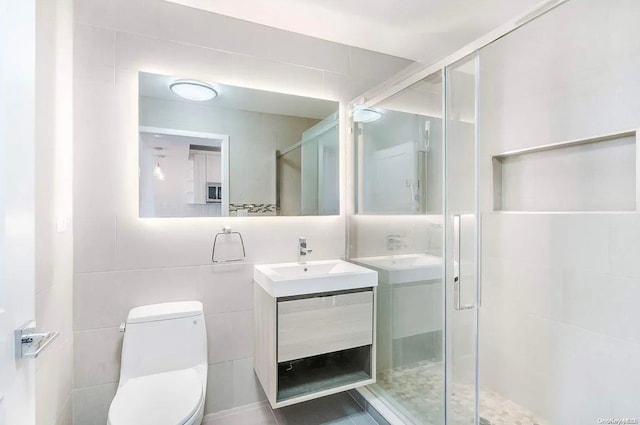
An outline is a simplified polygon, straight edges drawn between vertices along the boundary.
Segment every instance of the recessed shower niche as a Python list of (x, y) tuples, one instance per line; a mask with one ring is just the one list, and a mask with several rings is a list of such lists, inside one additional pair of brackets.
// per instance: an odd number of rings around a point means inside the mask
[(637, 131), (625, 132), (565, 142), (509, 152), (493, 156), (493, 199), (495, 211), (545, 212), (618, 211), (635, 211), (640, 204), (638, 190), (636, 167), (638, 162)]

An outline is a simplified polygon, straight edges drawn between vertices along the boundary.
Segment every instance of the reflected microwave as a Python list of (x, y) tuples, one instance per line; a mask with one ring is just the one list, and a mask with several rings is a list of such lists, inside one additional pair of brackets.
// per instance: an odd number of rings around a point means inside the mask
[(207, 182), (206, 189), (206, 203), (221, 203), (222, 199), (222, 190), (221, 183), (211, 182)]

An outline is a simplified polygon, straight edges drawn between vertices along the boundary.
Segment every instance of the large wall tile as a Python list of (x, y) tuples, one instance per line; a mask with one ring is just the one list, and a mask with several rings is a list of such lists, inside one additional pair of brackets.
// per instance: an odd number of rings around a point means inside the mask
[(236, 359), (245, 358), (253, 355), (254, 347), (254, 325), (255, 327), (253, 310), (236, 312), (229, 313), (233, 332), (232, 342), (233, 351), (232, 358)]
[(637, 401), (640, 400), (640, 387), (636, 385), (637, 381), (633, 377), (640, 376), (640, 365), (637, 359), (640, 359), (640, 344), (628, 344), (616, 339), (612, 338), (608, 341), (610, 345), (609, 348), (612, 354), (611, 361), (611, 372), (609, 376), (610, 381), (607, 385), (610, 391), (609, 396), (611, 400), (612, 409), (611, 414), (612, 417), (640, 417), (640, 406)]
[(102, 385), (73, 390), (73, 420), (74, 425), (104, 425), (106, 422), (110, 405), (116, 392), (117, 387), (116, 383)]
[(122, 334), (118, 327), (76, 332), (74, 339), (74, 384), (75, 388), (81, 388), (110, 383), (118, 381), (120, 373), (120, 358), (121, 354), (123, 333)]
[(564, 300), (563, 317), (564, 321), (589, 330), (607, 335), (640, 343), (640, 311), (635, 307), (640, 295), (640, 278), (621, 277), (613, 274), (596, 274), (588, 272), (566, 271), (564, 277)]
[(272, 60), (248, 56), (234, 55), (232, 68), (234, 76), (237, 80), (236, 85), (239, 85), (284, 93), (301, 94), (305, 96), (321, 98), (324, 96), (323, 85), (323, 71), (316, 69), (293, 65)]
[(640, 238), (640, 215), (636, 214), (617, 214), (609, 217), (610, 227), (610, 252), (611, 272), (620, 275), (625, 276), (640, 277), (640, 246), (637, 242)]
[(245, 358), (253, 355), (253, 311), (244, 311), (206, 316), (206, 324), (207, 328), (209, 363), (215, 363), (237, 359)]
[(379, 62), (379, 53), (368, 50), (352, 47), (349, 48), (350, 58), (350, 75), (357, 77), (367, 78), (375, 81), (379, 83), (389, 76), (395, 74), (408, 66), (412, 63), (400, 57), (388, 56), (384, 62)]
[(59, 338), (68, 342), (72, 340), (72, 313), (73, 309), (72, 302), (72, 288), (71, 275), (67, 276), (68, 282), (59, 282), (46, 290), (37, 294), (35, 299), (36, 307), (36, 321), (41, 329), (43, 327), (60, 332)]
[(370, 88), (375, 85), (370, 79), (325, 71), (323, 74), (324, 97), (328, 99), (335, 99), (345, 103), (350, 102)]
[(231, 317), (227, 314), (218, 314), (205, 317), (206, 321), (208, 344), (208, 355), (210, 363), (217, 363), (234, 359), (233, 354), (235, 349), (234, 344), (234, 339), (233, 330), (231, 327)]
[(213, 265), (209, 266), (200, 266), (200, 275), (199, 280), (200, 292), (200, 296), (204, 305), (205, 314), (209, 314), (222, 313), (230, 311), (236, 311), (249, 310), (253, 308), (253, 264), (249, 263), (247, 264)]
[(177, 268), (165, 268), (141, 270), (136, 270), (117, 272), (123, 296), (122, 298), (127, 304), (128, 309), (138, 306), (152, 304), (170, 302), (198, 300), (198, 267), (179, 267)]
[(162, 2), (155, 0), (111, 0), (107, 1), (97, 0), (77, 0), (73, 3), (75, 7), (74, 14), (75, 21), (84, 24), (126, 32), (148, 35), (158, 37), (160, 30), (159, 13)]
[[(188, 44), (251, 56), (266, 58), (286, 63), (339, 73), (349, 74), (349, 50), (347, 46), (281, 30), (245, 21), (237, 20), (212, 13), (204, 13), (199, 10), (167, 2), (161, 6), (161, 38)], [(252, 43), (246, 43), (247, 39), (251, 39)]]
[(86, 330), (108, 327), (113, 327), (123, 322), (126, 317), (128, 304), (124, 298), (117, 272), (100, 272), (98, 273), (76, 273), (74, 281), (73, 327), (75, 331)]
[(115, 269), (116, 243), (116, 226), (115, 217), (102, 217), (79, 219), (74, 219), (74, 269), (76, 273), (81, 272), (88, 272), (107, 271)]
[(94, 79), (107, 83), (114, 83), (115, 73), (115, 31), (76, 23), (74, 35), (74, 73), (77, 78), (88, 79)]
[(129, 310), (137, 306), (160, 303), (196, 300), (202, 299), (198, 288), (198, 267), (181, 267), (179, 268), (168, 268), (99, 273), (80, 273), (75, 275), (74, 298), (74, 327), (75, 331), (117, 326), (125, 321)]
[(230, 409), (233, 407), (233, 362), (227, 362), (216, 363), (208, 365), (208, 373), (207, 392), (205, 408), (205, 415)]
[(36, 404), (36, 416), (39, 423), (46, 423), (47, 418), (51, 419), (63, 414), (70, 405), (70, 401), (73, 384), (72, 380), (73, 364), (73, 353), (71, 339), (68, 334), (66, 338), (60, 337), (48, 348), (46, 352), (36, 360), (35, 390)]
[(203, 219), (143, 219), (119, 217), (117, 223), (117, 269), (122, 270), (131, 270), (202, 265), (211, 263), (211, 245), (213, 241), (213, 230), (207, 231), (211, 226), (202, 226)]
[(231, 83), (227, 78), (232, 78), (227, 71), (232, 67), (233, 58), (237, 55), (228, 52), (198, 47), (167, 40), (118, 32), (116, 36), (116, 66), (121, 69), (127, 69), (136, 71), (155, 72), (172, 75), (195, 78), (224, 83)]

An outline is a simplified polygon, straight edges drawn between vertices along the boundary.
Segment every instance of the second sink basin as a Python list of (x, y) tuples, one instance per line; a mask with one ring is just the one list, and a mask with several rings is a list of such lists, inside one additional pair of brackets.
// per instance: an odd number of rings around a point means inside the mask
[(339, 260), (327, 260), (323, 261), (312, 261), (305, 264), (293, 263), (283, 263), (260, 265), (254, 266), (254, 280), (266, 290), (272, 297), (283, 297), (361, 288), (377, 286), (377, 272), (358, 265)]
[(419, 254), (410, 254), (387, 256), (352, 258), (353, 261), (378, 271), (380, 277), (380, 281), (387, 284), (393, 284), (440, 279), (443, 277), (443, 263), (441, 257), (421, 253)]

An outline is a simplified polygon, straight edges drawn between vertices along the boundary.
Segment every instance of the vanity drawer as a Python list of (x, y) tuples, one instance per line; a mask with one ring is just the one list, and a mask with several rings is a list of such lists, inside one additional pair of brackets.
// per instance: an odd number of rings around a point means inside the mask
[(280, 362), (372, 344), (373, 340), (373, 290), (360, 292), (323, 296), (278, 302), (277, 316), (278, 320), (278, 362)]

